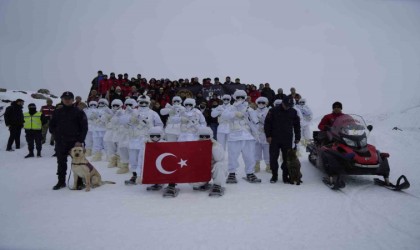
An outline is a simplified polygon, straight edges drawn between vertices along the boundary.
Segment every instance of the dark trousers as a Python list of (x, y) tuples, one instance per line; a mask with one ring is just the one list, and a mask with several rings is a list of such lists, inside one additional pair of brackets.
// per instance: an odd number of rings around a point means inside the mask
[(282, 155), (282, 159), (283, 161), (281, 165), (281, 168), (283, 172), (283, 175), (288, 175), (287, 160), (287, 151), (292, 148), (291, 144), (289, 144), (285, 145), (285, 144), (278, 141), (272, 140), (269, 147), (270, 163), (270, 167), (272, 171), (273, 176), (277, 176), (279, 167), (278, 160), (281, 151)]
[(15, 143), (16, 149), (19, 149), (20, 147), (20, 139), (22, 127), (20, 127), (10, 126), (9, 129), (10, 134), (7, 145), (7, 150), (8, 150), (12, 149), (12, 145), (14, 141)]
[(25, 130), (27, 145), (28, 143), (28, 149), (30, 153), (33, 153), (34, 149), (34, 143), (35, 143), (37, 151), (37, 152), (41, 152), (42, 148), (42, 131), (40, 130)]
[(74, 146), (76, 141), (56, 141), (55, 148), (56, 153), (57, 157), (57, 174), (59, 178), (61, 178), (59, 177), (65, 178), (67, 170), (67, 159), (70, 151)]
[(210, 123), (210, 125), (209, 125), (211, 129), (213, 132), (213, 139), (216, 140), (217, 140), (217, 133), (218, 123)]

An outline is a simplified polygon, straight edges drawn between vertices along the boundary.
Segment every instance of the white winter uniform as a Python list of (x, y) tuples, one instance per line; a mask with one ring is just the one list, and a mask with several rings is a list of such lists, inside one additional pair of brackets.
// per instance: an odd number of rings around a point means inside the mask
[(238, 158), (241, 153), (245, 164), (245, 170), (246, 174), (254, 173), (255, 155), (255, 139), (251, 132), (250, 123), (256, 124), (258, 120), (254, 110), (248, 106), (247, 101), (242, 103), (236, 103), (225, 109), (221, 116), (221, 118), (229, 121), (229, 126), (230, 132), (227, 139), (228, 141), (227, 145), (228, 151), (228, 173), (235, 173), (239, 165)]
[[(302, 127), (302, 123), (303, 117), (300, 109), (296, 107), (298, 105), (294, 105), (293, 107), (297, 112), (298, 117), (299, 116), (300, 120), (300, 124)], [(293, 135), (293, 141), (295, 141), (295, 135)]]
[(89, 107), (89, 108), (84, 109), (88, 122), (88, 131), (85, 140), (85, 148), (88, 149), (92, 149), (93, 145), (93, 132), (95, 128), (95, 120), (98, 116), (96, 107), (94, 108)]
[(109, 146), (109, 150), (110, 156), (117, 156), (118, 154), (118, 150), (119, 134), (118, 134), (120, 127), (120, 120), (119, 122), (120, 117), (124, 114), (125, 111), (123, 109), (119, 109), (121, 110), (116, 111), (112, 118), (109, 124), (111, 128), (111, 132)]
[(181, 122), (181, 126), (180, 127), (181, 131), (179, 137), (178, 136), (178, 141), (195, 141), (199, 139), (198, 135), (198, 131), (199, 127), (204, 126), (204, 127), (207, 125), (204, 117), (200, 110), (196, 109), (197, 108), (193, 108), (190, 110), (184, 110), (186, 111), (180, 113)]
[(129, 148), (129, 157), (130, 167), (131, 171), (139, 173), (141, 164), (143, 166), (143, 155), (145, 144), (148, 138), (148, 132), (150, 128), (158, 126), (163, 128), (163, 123), (161, 120), (159, 115), (148, 107), (139, 107), (139, 109), (134, 112), (130, 118), (130, 122), (132, 125), (128, 148)]
[(178, 137), (181, 131), (181, 118), (180, 114), (185, 111), (185, 109), (181, 104), (171, 105), (168, 102), (165, 107), (160, 110), (161, 115), (169, 115), (166, 123), (165, 132), (166, 138), (168, 142), (173, 142), (178, 140)]
[(113, 124), (112, 122), (113, 118), (117, 116), (114, 115), (119, 111), (117, 110), (109, 109), (109, 111), (105, 112), (103, 116), (101, 118), (106, 125), (106, 130), (103, 138), (104, 146), (108, 158), (109, 158), (115, 155), (117, 147), (116, 148), (116, 143), (113, 142), (113, 138), (115, 129), (115, 120)]
[(116, 137), (118, 138), (118, 150), (120, 157), (121, 163), (129, 163), (129, 143), (130, 137), (133, 133), (133, 131), (132, 131), (134, 127), (130, 120), (130, 119), (136, 111), (137, 110), (133, 109), (127, 108), (121, 116), (119, 116), (118, 123), (119, 121), (119, 126), (118, 128)]
[[(224, 186), (224, 185), (226, 178), (226, 165), (225, 152), (221, 144), (216, 141), (217, 140), (211, 139), (212, 143), (212, 156), (211, 167), (213, 184), (219, 185), (220, 186)], [(201, 183), (192, 183), (193, 186), (197, 186), (198, 187), (203, 185), (207, 183), (204, 182), (199, 182)]]
[(255, 127), (254, 131), (255, 139), (256, 137), (255, 152), (255, 158), (256, 162), (259, 162), (260, 160), (264, 160), (265, 164), (269, 164), (269, 145), (266, 139), (266, 136), (264, 130), (264, 124), (266, 116), (269, 110), (269, 108), (265, 107), (263, 108), (257, 108), (255, 111), (258, 118), (258, 122)]
[(215, 108), (212, 109), (211, 116), (214, 118), (218, 117), (218, 120), (219, 124), (217, 128), (217, 140), (222, 146), (224, 150), (226, 150), (227, 138), (230, 130), (229, 129), (229, 120), (225, 120), (225, 119), (221, 117), (221, 115), (225, 109), (229, 108), (232, 105), (229, 103), (227, 104), (220, 105)]
[(106, 125), (108, 121), (108, 118), (104, 117), (107, 114), (111, 113), (111, 110), (106, 106), (104, 107), (98, 107), (96, 111), (97, 115), (93, 121), (95, 125), (94, 126), (92, 135), (93, 139), (93, 143), (92, 152), (94, 154), (98, 152), (101, 152), (104, 147), (103, 138), (105, 134), (106, 130)]
[(312, 119), (313, 114), (310, 108), (305, 104), (299, 104), (295, 106), (301, 111), (301, 113), (303, 118), (301, 118), (301, 138), (307, 141), (311, 139), (312, 137), (311, 133), (310, 132), (310, 127)]

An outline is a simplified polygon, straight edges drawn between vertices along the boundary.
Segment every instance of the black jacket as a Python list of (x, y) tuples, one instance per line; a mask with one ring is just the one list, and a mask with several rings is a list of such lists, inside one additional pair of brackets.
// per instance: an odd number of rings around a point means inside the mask
[(84, 142), (87, 133), (88, 127), (87, 117), (83, 111), (76, 107), (63, 105), (61, 108), (56, 109), (53, 113), (49, 126), (49, 131), (54, 135), (54, 139), (58, 141), (67, 142)]
[(11, 106), (7, 107), (5, 111), (4, 118), (5, 116), (5, 122), (6, 126), (17, 127), (23, 127), (24, 122), (24, 118), (22, 108), (22, 106), (18, 105), (15, 101), (11, 103)]
[(289, 108), (288, 110), (284, 110), (283, 105), (280, 105), (269, 110), (266, 117), (264, 126), (264, 130), (267, 138), (272, 136), (272, 140), (279, 142), (283, 144), (292, 144), (293, 136), (293, 132), (295, 135), (295, 140), (301, 140), (300, 119), (298, 115), (297, 116), (297, 111), (293, 108)]

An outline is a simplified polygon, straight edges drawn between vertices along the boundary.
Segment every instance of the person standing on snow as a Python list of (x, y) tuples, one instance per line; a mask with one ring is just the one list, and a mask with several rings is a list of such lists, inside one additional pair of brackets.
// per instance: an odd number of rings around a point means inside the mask
[[(281, 152), (283, 161), (281, 165), (282, 173), (282, 178), (284, 183), (289, 183), (289, 176), (287, 166), (287, 151), (292, 148), (293, 143), (298, 144), (300, 140), (300, 120), (296, 110), (293, 108), (294, 102), (293, 98), (288, 96), (283, 99), (281, 105), (270, 109), (265, 119), (264, 130), (269, 144), (270, 160), (270, 164), (272, 172), (272, 178), (270, 179), (270, 183), (276, 183), (278, 180), (278, 167), (279, 169), (278, 161), (280, 150)], [(293, 140), (293, 136), (295, 136), (294, 142)]]
[(109, 164), (108, 162), (108, 167), (112, 168), (113, 167), (117, 167), (119, 157), (117, 153), (118, 147), (117, 141), (113, 139), (116, 135), (118, 126), (118, 122), (119, 116), (123, 113), (122, 108), (123, 104), (121, 100), (115, 99), (111, 104), (111, 113), (104, 116), (104, 119), (107, 120), (106, 125), (106, 131), (104, 135), (104, 144), (105, 150), (108, 158)]
[(28, 105), (29, 111), (24, 113), (24, 126), (26, 137), (25, 135), (28, 146), (29, 154), (24, 157), (27, 158), (34, 157), (34, 143), (35, 141), (37, 152), (37, 157), (41, 157), (42, 143), (42, 125), (46, 123), (46, 118), (41, 112), (37, 112), (36, 104), (32, 103)]
[(124, 174), (129, 172), (129, 145), (130, 139), (134, 132), (133, 133), (134, 126), (131, 121), (131, 117), (135, 115), (137, 106), (136, 100), (132, 99), (126, 99), (124, 104), (126, 108), (123, 114), (119, 118), (119, 126), (117, 134), (118, 140), (118, 151), (120, 158), (120, 162), (118, 166), (117, 174)]
[(175, 95), (172, 99), (172, 104), (171, 106), (168, 102), (165, 107), (160, 110), (160, 114), (163, 115), (169, 115), (166, 125), (165, 129), (166, 139), (169, 142), (174, 142), (178, 140), (178, 137), (180, 133), (181, 119), (180, 114), (185, 111), (185, 108), (181, 105), (182, 101), (181, 97)]
[(130, 169), (133, 174), (130, 180), (126, 181), (126, 185), (127, 184), (135, 185), (137, 177), (140, 173), (143, 164), (145, 143), (147, 141), (150, 128), (158, 126), (163, 128), (163, 123), (160, 118), (159, 114), (154, 111), (150, 109), (150, 97), (143, 95), (137, 99), (138, 105), (138, 110), (134, 112), (130, 119), (130, 123), (132, 124), (132, 135), (130, 136), (129, 147), (129, 153)]
[(259, 97), (256, 101), (257, 105), (256, 114), (258, 118), (258, 123), (254, 125), (254, 135), (256, 139), (255, 154), (256, 163), (255, 164), (255, 172), (260, 172), (260, 160), (264, 160), (266, 166), (265, 171), (271, 173), (269, 154), (269, 145), (266, 139), (266, 136), (264, 132), (264, 127), (265, 119), (269, 110), (270, 109), (266, 106), (270, 103), (266, 97)]
[(310, 126), (312, 118), (312, 112), (308, 105), (306, 104), (306, 100), (303, 98), (299, 100), (298, 105), (295, 106), (300, 110), (302, 115), (301, 124), (301, 137), (303, 138), (302, 143), (305, 147), (307, 145), (312, 136), (310, 130)]
[[(53, 190), (57, 190), (66, 187), (66, 182), (65, 182), (67, 167), (67, 158), (70, 151), (74, 146), (82, 147), (88, 130), (88, 122), (85, 113), (78, 108), (73, 106), (74, 96), (72, 92), (67, 91), (62, 94), (61, 99), (63, 106), (60, 108), (55, 110), (51, 119), (49, 129), (54, 136), (56, 142), (55, 149), (57, 156), (57, 167), (58, 183), (53, 188)], [(76, 189), (79, 188), (83, 185), (82, 179), (79, 177)]]
[(228, 157), (228, 169), (229, 175), (226, 182), (229, 183), (237, 183), (236, 174), (235, 175), (236, 170), (239, 166), (238, 159), (241, 152), (245, 165), (246, 181), (253, 183), (258, 183), (262, 181), (256, 177), (254, 173), (255, 159), (255, 139), (251, 132), (250, 123), (258, 124), (258, 119), (253, 109), (249, 107), (246, 101), (247, 95), (244, 90), (236, 90), (233, 95), (235, 100), (234, 104), (224, 110), (221, 116), (222, 119), (229, 121), (229, 125), (230, 131), (227, 139)]
[(13, 151), (12, 146), (13, 142), (15, 142), (16, 149), (20, 149), (20, 138), (21, 132), (24, 122), (23, 112), (22, 109), (24, 102), (22, 99), (17, 99), (16, 101), (12, 102), (10, 106), (6, 108), (4, 116), (6, 125), (9, 129), (10, 133), (6, 149), (6, 151)]
[(231, 106), (230, 102), (231, 100), (231, 96), (229, 95), (223, 95), (222, 98), (223, 104), (218, 106), (217, 107), (212, 109), (211, 116), (215, 118), (217, 117), (218, 118), (218, 122), (219, 124), (217, 130), (217, 141), (220, 143), (224, 150), (226, 150), (227, 140), (227, 139), (229, 132), (229, 122), (228, 120), (224, 120), (221, 116), (224, 110)]
[[(47, 99), (46, 102), (47, 105), (45, 105), (41, 107), (41, 111), (45, 118), (46, 118), (46, 122), (42, 127), (42, 143), (43, 145), (46, 141), (46, 137), (48, 132), (49, 125), (49, 122), (51, 119), (52, 114), (55, 108), (56, 107), (52, 105), (53, 101), (51, 99)], [(50, 144), (52, 147), (54, 144), (54, 137), (51, 133)]]
[(101, 98), (98, 102), (98, 107), (96, 111), (97, 116), (96, 117), (93, 122), (95, 123), (92, 136), (93, 138), (92, 155), (93, 153), (92, 161), (101, 161), (102, 157), (102, 150), (104, 149), (104, 145), (103, 138), (106, 131), (106, 127), (107, 119), (106, 117), (102, 118), (106, 114), (111, 112), (109, 108), (109, 104), (107, 100), (103, 98)]
[(85, 151), (85, 156), (90, 156), (92, 155), (93, 141), (93, 132), (95, 129), (95, 122), (94, 122), (98, 115), (97, 114), (97, 109), (98, 103), (95, 101), (90, 101), (88, 104), (88, 108), (83, 110), (85, 113), (88, 120), (88, 131), (86, 137), (85, 143), (85, 147), (86, 153)]

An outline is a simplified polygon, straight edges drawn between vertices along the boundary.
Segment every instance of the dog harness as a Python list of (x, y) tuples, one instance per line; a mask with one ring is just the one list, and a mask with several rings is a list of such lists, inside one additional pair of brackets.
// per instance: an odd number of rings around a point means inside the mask
[(74, 165), (86, 165), (88, 168), (90, 173), (91, 171), (92, 173), (93, 167), (93, 165), (89, 162), (85, 163), (71, 163)]

